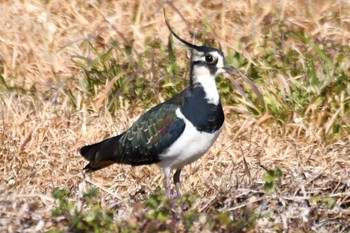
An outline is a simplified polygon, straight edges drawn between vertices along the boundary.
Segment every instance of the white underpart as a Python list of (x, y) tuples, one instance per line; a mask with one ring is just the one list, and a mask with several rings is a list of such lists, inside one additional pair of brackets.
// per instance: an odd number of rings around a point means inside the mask
[(165, 174), (169, 174), (170, 170), (173, 169), (183, 168), (184, 166), (197, 160), (206, 153), (216, 140), (222, 130), (222, 126), (220, 129), (213, 133), (200, 132), (195, 128), (191, 122), (186, 119), (178, 108), (176, 111), (177, 116), (185, 121), (185, 127), (184, 131), (178, 139), (172, 144), (168, 150), (160, 155), (161, 162), (158, 163), (159, 166), (163, 168)]

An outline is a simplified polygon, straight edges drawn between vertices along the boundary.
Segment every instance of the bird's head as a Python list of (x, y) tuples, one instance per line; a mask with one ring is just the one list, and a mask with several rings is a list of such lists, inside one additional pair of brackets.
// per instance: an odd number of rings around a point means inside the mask
[(226, 64), (225, 56), (221, 50), (214, 48), (206, 46), (198, 46), (191, 43), (183, 39), (176, 34), (171, 27), (166, 17), (164, 12), (165, 21), (168, 28), (172, 34), (174, 36), (187, 47), (191, 50), (191, 78), (194, 82), (198, 79), (207, 78), (211, 77), (215, 79), (219, 74), (225, 73), (234, 73), (234, 70)]

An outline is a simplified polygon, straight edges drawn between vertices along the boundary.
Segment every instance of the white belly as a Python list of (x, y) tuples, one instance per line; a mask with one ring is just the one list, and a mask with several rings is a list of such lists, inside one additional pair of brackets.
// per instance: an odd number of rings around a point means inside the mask
[(160, 155), (161, 162), (157, 164), (164, 169), (176, 169), (181, 168), (188, 164), (193, 162), (198, 159), (207, 152), (216, 140), (220, 133), (221, 133), (222, 127), (214, 133), (198, 132), (191, 122), (186, 119), (180, 111), (179, 108), (176, 112), (178, 117), (182, 118), (185, 122), (186, 126), (184, 131), (176, 142), (165, 152)]

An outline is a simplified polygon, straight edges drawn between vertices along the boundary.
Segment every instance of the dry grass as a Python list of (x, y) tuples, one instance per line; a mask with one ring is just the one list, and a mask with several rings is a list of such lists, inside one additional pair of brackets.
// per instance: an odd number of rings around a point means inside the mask
[[(50, 211), (54, 205), (51, 194), (54, 187), (65, 187), (73, 191), (72, 200), (77, 199), (81, 192), (90, 186), (101, 187), (100, 199), (104, 207), (118, 206), (117, 214), (120, 219), (130, 215), (132, 203), (143, 200), (162, 183), (162, 174), (156, 166), (131, 167), (116, 165), (94, 174), (92, 178), (84, 176), (81, 170), (86, 163), (77, 151), (82, 145), (98, 141), (108, 136), (122, 132), (145, 110), (140, 107), (124, 106), (114, 119), (103, 107), (93, 113), (87, 113), (84, 106), (71, 107), (67, 96), (63, 92), (63, 88), (69, 84), (78, 99), (84, 98), (81, 83), (68, 81), (70, 77), (82, 75), (70, 58), (74, 55), (89, 56), (91, 52), (82, 42), (87, 39), (106, 49), (113, 39), (132, 46), (134, 57), (143, 52), (147, 38), (157, 38), (166, 47), (168, 31), (163, 21), (162, 5), (156, 1), (74, 1), (69, 2), (51, 1), (45, 3), (38, 1), (7, 1), (1, 3), (0, 12), (0, 69), (8, 85), (27, 89), (35, 84), (37, 91), (35, 95), (23, 94), (19, 91), (0, 91), (0, 232), (39, 232), (59, 226), (51, 218)], [(224, 131), (213, 148), (201, 160), (186, 168), (182, 176), (184, 192), (196, 193), (200, 197), (195, 205), (204, 213), (217, 209), (237, 211), (245, 206), (253, 209), (263, 216), (269, 213), (269, 218), (260, 217), (257, 224), (257, 231), (270, 232), (279, 224), (284, 231), (302, 232), (310, 228), (318, 232), (349, 230), (350, 209), (341, 205), (350, 201), (350, 146), (350, 134), (328, 145), (317, 138), (290, 138), (286, 136), (273, 136), (275, 131), (264, 124), (260, 124), (261, 120), (249, 115), (237, 115), (232, 107), (226, 106), (224, 111), (228, 117)], [(350, 43), (350, 2), (333, 0), (325, 2), (299, 1), (264, 2), (248, 1), (221, 2), (217, 1), (181, 1), (173, 4), (186, 19), (185, 23), (173, 9), (169, 7), (169, 17), (183, 37), (189, 39), (188, 27), (194, 28), (197, 33), (206, 32), (223, 46), (223, 51), (236, 50), (251, 60), (258, 53), (257, 46), (263, 34), (262, 25), (276, 13), (292, 27), (301, 28), (308, 37), (335, 41), (339, 44), (346, 45)], [(284, 177), (273, 195), (264, 195), (263, 178), (266, 172), (262, 167), (270, 169), (281, 167)], [(313, 203), (310, 197), (317, 195), (335, 197), (337, 201), (334, 208), (330, 209), (321, 203)], [(243, 156), (247, 161), (251, 175), (250, 179), (245, 170)], [(204, 21), (208, 21), (208, 29), (196, 28)]]

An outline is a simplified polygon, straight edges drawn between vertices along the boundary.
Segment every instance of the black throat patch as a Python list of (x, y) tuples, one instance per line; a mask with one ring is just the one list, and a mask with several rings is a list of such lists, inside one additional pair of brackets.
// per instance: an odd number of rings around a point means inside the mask
[(185, 97), (183, 104), (181, 107), (181, 111), (184, 116), (195, 126), (198, 131), (203, 132), (212, 133), (220, 129), (223, 124), (224, 120), (224, 115), (222, 107), (220, 102), (216, 105), (208, 102), (203, 88), (200, 84), (196, 84), (191, 91), (191, 95)]

